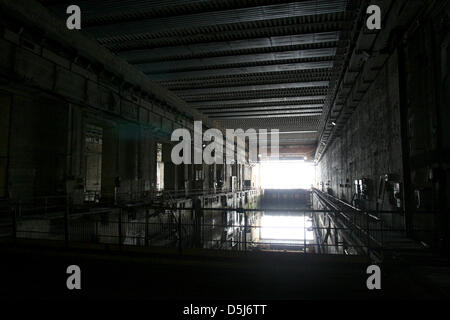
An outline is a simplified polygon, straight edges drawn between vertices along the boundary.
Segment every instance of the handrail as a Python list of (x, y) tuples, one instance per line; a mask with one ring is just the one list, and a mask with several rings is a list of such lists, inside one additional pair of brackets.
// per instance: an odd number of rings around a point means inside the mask
[[(316, 253), (348, 253), (347, 249), (351, 249), (353, 253), (363, 255), (367, 253), (369, 257), (381, 257), (377, 254), (384, 249), (383, 243), (376, 242), (372, 236), (372, 232), (396, 231), (391, 229), (383, 229), (383, 225), (375, 225), (370, 228), (371, 234), (366, 233), (362, 228), (360, 233), (351, 225), (341, 223), (328, 226), (317, 223), (314, 218), (315, 214), (319, 215), (334, 212), (342, 214), (341, 210), (320, 210), (304, 208), (289, 208), (285, 209), (275, 208), (205, 208), (183, 208), (152, 205), (148, 204), (141, 208), (145, 209), (145, 219), (129, 220), (122, 217), (123, 212), (131, 208), (124, 206), (118, 207), (120, 212), (116, 219), (104, 219), (98, 215), (88, 219), (77, 219), (72, 213), (72, 208), (68, 205), (64, 220), (64, 229), (42, 230), (38, 225), (36, 229), (32, 224), (24, 224), (25, 220), (20, 220), (17, 229), (17, 223), (13, 223), (13, 239), (30, 237), (37, 239), (64, 240), (66, 246), (73, 242), (80, 242), (117, 243), (121, 245), (132, 245), (173, 246), (177, 245), (182, 254), (182, 248), (187, 248), (201, 246), (205, 243), (207, 248), (214, 249), (222, 249), (222, 243), (227, 250), (237, 242), (240, 247), (235, 250), (252, 250), (254, 245), (273, 245), (273, 250), (282, 250), (283, 245), (290, 250), (314, 252), (316, 247), (330, 248), (330, 251), (317, 249)], [(297, 212), (306, 217), (312, 218), (312, 227), (302, 226), (303, 230), (316, 231), (315, 242), (311, 240), (307, 244), (298, 242), (292, 246), (285, 242), (271, 243), (252, 240), (253, 232), (261, 231), (262, 226), (255, 218), (255, 213), (270, 212)], [(338, 242), (324, 243), (317, 232), (330, 232), (329, 230), (340, 234), (346, 239), (345, 243)], [(225, 221), (212, 220), (214, 212), (234, 212), (238, 212), (239, 218)], [(193, 218), (192, 213), (198, 210), (203, 219), (199, 222)], [(227, 238), (231, 231), (233, 239)], [(250, 235), (250, 240), (246, 239), (246, 234)], [(150, 209), (158, 209), (152, 213)], [(282, 226), (287, 229), (292, 226)]]
[[(350, 217), (341, 210), (332, 200), (336, 200), (337, 199), (316, 189), (312, 189), (314, 193), (325, 206), (333, 208), (338, 214), (344, 218), (344, 221), (340, 221), (336, 219), (335, 223), (342, 222), (345, 227), (347, 225), (348, 230), (356, 230), (359, 234), (355, 235), (351, 234), (350, 235), (354, 241), (364, 243), (366, 244), (365, 250), (369, 257), (374, 254), (372, 247), (383, 247), (383, 236), (381, 239), (377, 239), (374, 232), (383, 230), (375, 230), (371, 229), (371, 222), (379, 223), (382, 222), (379, 218), (372, 215), (367, 211), (363, 211), (355, 208), (340, 201), (348, 209), (348, 213), (353, 214), (357, 214), (357, 216)], [(363, 221), (354, 221), (359, 218), (359, 219), (363, 218)], [(375, 254), (376, 258), (379, 259), (379, 255)], [(383, 229), (379, 227), (376, 229)]]
[[(374, 221), (378, 221), (382, 220), (378, 217), (370, 213), (383, 213), (383, 212), (375, 210), (362, 210), (351, 205), (331, 195), (325, 193), (317, 189), (313, 188), (313, 192), (327, 202), (327, 204), (331, 205), (337, 211), (345, 213), (345, 212), (352, 213), (359, 213), (363, 214), (366, 213), (368, 217), (372, 219)], [(342, 210), (342, 208), (338, 208), (335, 204), (332, 203), (332, 201), (338, 202), (341, 205), (347, 208), (346, 210)], [(398, 211), (388, 211), (385, 213), (398, 213)], [(331, 200), (325, 199), (323, 199), (327, 197), (332, 199)]]

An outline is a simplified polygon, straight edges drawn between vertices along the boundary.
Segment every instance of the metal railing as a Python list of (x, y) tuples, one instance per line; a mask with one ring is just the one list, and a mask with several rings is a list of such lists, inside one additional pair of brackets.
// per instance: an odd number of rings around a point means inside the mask
[[(88, 191), (84, 192), (84, 199), (86, 203), (100, 203), (113, 204), (115, 198), (117, 203), (121, 203), (128, 202), (149, 201), (157, 199), (167, 200), (170, 199), (174, 199), (191, 198), (197, 196), (221, 195), (230, 193), (232, 190), (225, 189), (221, 190), (217, 189), (190, 189), (187, 191), (183, 189), (175, 190), (166, 189), (162, 190), (136, 191), (108, 193), (97, 191)], [(235, 192), (259, 192), (255, 189), (245, 187)]]
[(435, 239), (437, 234), (435, 219), (437, 212), (426, 210), (417, 210), (412, 213), (418, 223), (411, 224), (410, 230), (406, 231), (405, 218), (408, 214), (402, 209), (389, 211), (385, 210), (366, 210), (355, 207), (333, 196), (313, 188), (312, 193), (312, 198), (316, 200), (315, 207), (330, 210), (330, 216), (336, 225), (343, 225), (352, 230), (353, 241), (361, 242), (362, 241), (367, 244), (367, 248), (366, 252), (370, 253), (372, 248), (382, 248), (383, 252), (392, 251), (416, 251), (426, 249), (430, 251), (437, 246)]
[[(138, 246), (169, 247), (177, 248), (180, 252), (188, 248), (247, 251), (291, 251), (300, 253), (370, 255), (381, 256), (383, 251), (395, 249), (395, 240), (404, 230), (386, 223), (372, 211), (358, 212), (326, 209), (322, 210), (282, 208), (263, 208), (257, 209), (235, 208), (181, 208), (144, 205), (146, 206), (120, 206), (108, 212), (89, 215), (73, 215), (69, 206), (63, 217), (48, 218), (44, 216), (24, 217), (13, 216), (13, 239), (27, 238), (63, 241), (68, 246), (72, 243), (93, 243)], [(266, 226), (261, 223), (264, 216), (281, 216), (298, 217), (309, 222), (299, 226)], [(294, 234), (294, 237), (271, 238), (263, 236), (268, 227), (282, 235)], [(410, 250), (420, 250), (425, 249), (412, 241)], [(398, 215), (398, 212), (386, 212), (376, 214)], [(433, 232), (433, 230), (420, 229), (424, 232)]]

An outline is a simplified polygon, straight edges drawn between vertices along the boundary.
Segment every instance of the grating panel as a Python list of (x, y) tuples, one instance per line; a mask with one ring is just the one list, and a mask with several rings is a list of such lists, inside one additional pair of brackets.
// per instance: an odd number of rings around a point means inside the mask
[(266, 114), (270, 111), (277, 112), (290, 110), (289, 111), (295, 110), (298, 111), (305, 111), (312, 112), (321, 111), (323, 104), (315, 104), (313, 105), (300, 105), (278, 106), (256, 107), (239, 108), (225, 109), (211, 109), (201, 110), (206, 114), (221, 114), (225, 113), (229, 114), (234, 113), (239, 113), (251, 111), (264, 113)]
[(234, 92), (245, 91), (243, 92), (252, 91), (270, 90), (279, 89), (307, 88), (320, 87), (324, 87), (328, 86), (329, 82), (327, 81), (315, 81), (313, 82), (284, 83), (277, 84), (263, 85), (243, 86), (229, 87), (211, 88), (184, 90), (174, 91), (180, 95), (198, 95), (216, 93), (221, 93)]
[(275, 37), (248, 39), (232, 41), (201, 43), (197, 43), (183, 46), (167, 47), (163, 47), (150, 49), (126, 51), (119, 53), (119, 56), (131, 62), (135, 62), (160, 59), (166, 56), (178, 56), (203, 55), (206, 53), (219, 53), (225, 51), (233, 51), (263, 48), (271, 48), (279, 46), (285, 47), (290, 46), (337, 41), (339, 38), (339, 32), (326, 32), (322, 33), (293, 35)]
[(89, 33), (97, 38), (117, 37), (132, 34), (143, 34), (151, 32), (156, 32), (173, 29), (181, 29), (218, 25), (236, 24), (245, 22), (260, 21), (299, 16), (309, 16), (341, 12), (345, 11), (346, 5), (346, 0), (316, 0), (312, 1), (295, 2), (286, 4), (237, 9), (203, 13), (192, 14), (183, 16), (155, 18), (137, 21), (123, 22), (113, 24), (90, 27), (86, 28)]
[(270, 72), (301, 70), (305, 70), (325, 68), (333, 68), (333, 61), (324, 61), (322, 62), (312, 62), (300, 63), (284, 64), (252, 67), (236, 68), (231, 68), (197, 71), (164, 73), (154, 74), (148, 74), (149, 78), (155, 81), (179, 79), (189, 79), (234, 74), (250, 74)]
[(336, 48), (323, 48), (321, 49), (300, 50), (292, 51), (287, 51), (272, 53), (253, 54), (243, 55), (237, 55), (220, 57), (197, 59), (191, 59), (183, 60), (181, 64), (179, 60), (169, 61), (137, 64), (134, 65), (144, 72), (149, 73), (154, 73), (166, 71), (176, 71), (190, 68), (193, 69), (203, 69), (208, 66), (233, 65), (231, 64), (246, 63), (269, 62), (274, 62), (286, 60), (311, 58), (326, 57), (330, 57), (334, 56), (336, 52)]
[(235, 100), (213, 101), (209, 101), (193, 102), (190, 104), (195, 104), (196, 107), (201, 109), (206, 108), (210, 108), (215, 106), (219, 106), (223, 107), (232, 105), (253, 104), (277, 103), (286, 102), (290, 103), (295, 102), (299, 102), (303, 101), (324, 99), (327, 97), (323, 95), (322, 96), (318, 95), (319, 96), (307, 96), (291, 97), (277, 98), (255, 99), (245, 99)]

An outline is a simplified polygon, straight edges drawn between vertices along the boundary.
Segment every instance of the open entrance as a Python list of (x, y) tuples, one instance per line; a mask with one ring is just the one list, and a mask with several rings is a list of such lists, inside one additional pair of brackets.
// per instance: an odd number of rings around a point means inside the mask
[(261, 162), (261, 170), (260, 174), (261, 180), (261, 187), (264, 189), (310, 189), (314, 183), (315, 175), (315, 168), (313, 163), (297, 160), (294, 161), (290, 160), (283, 160), (279, 161), (267, 161)]
[[(314, 233), (312, 216), (308, 211), (311, 207), (311, 198), (310, 191), (315, 179), (315, 167), (313, 163), (299, 160), (282, 160), (278, 161), (263, 161), (260, 165), (260, 176), (261, 186), (264, 190), (264, 194), (261, 200), (261, 206), (265, 208), (271, 208), (276, 211), (268, 211), (262, 214), (259, 220), (259, 243), (262, 248), (273, 250), (290, 250), (307, 252), (314, 251), (315, 234)], [(279, 213), (277, 208), (293, 208), (293, 212), (280, 210)]]

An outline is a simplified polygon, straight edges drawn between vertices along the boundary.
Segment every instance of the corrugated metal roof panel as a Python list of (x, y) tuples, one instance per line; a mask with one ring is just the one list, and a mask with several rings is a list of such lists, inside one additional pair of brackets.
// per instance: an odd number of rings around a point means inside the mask
[(283, 110), (285, 111), (290, 110), (288, 111), (296, 110), (304, 112), (313, 112), (322, 111), (323, 104), (316, 104), (312, 105), (301, 105), (279, 106), (257, 107), (240, 108), (212, 109), (203, 110), (202, 112), (206, 114), (240, 113), (245, 112), (260, 112), (265, 113), (271, 111), (277, 112)]
[(288, 97), (273, 98), (257, 99), (245, 99), (229, 100), (211, 101), (191, 102), (191, 104), (195, 104), (196, 108), (210, 108), (216, 106), (221, 106), (249, 104), (273, 103), (290, 102), (294, 101), (298, 101), (319, 100), (324, 99), (327, 97), (324, 95), (319, 95), (315, 96), (310, 96)]
[(164, 30), (194, 28), (208, 26), (232, 24), (247, 22), (286, 18), (289, 17), (308, 16), (344, 12), (346, 8), (346, 0), (315, 0), (311, 1), (294, 2), (285, 4), (264, 6), (211, 12), (169, 17), (163, 17), (156, 19), (147, 19), (138, 21), (122, 22), (106, 25), (90, 27), (84, 29), (95, 37), (100, 38), (115, 37), (133, 34), (143, 34), (151, 32), (159, 32)]
[(212, 119), (246, 119), (255, 118), (259, 119), (274, 118), (298, 117), (320, 116), (322, 112), (318, 112), (300, 113), (296, 112), (292, 113), (276, 114), (268, 114), (264, 115), (257, 113), (259, 114), (242, 114), (231, 116), (222, 116), (210, 115), (208, 116)]
[(182, 95), (197, 95), (222, 93), (233, 92), (233, 93), (241, 91), (246, 92), (250, 91), (273, 90), (287, 89), (304, 88), (323, 87), (327, 87), (329, 83), (328, 81), (314, 81), (312, 82), (284, 83), (265, 85), (240, 86), (232, 87), (209, 88), (199, 89), (185, 90), (173, 91), (177, 94)]
[(171, 61), (158, 62), (139, 64), (134, 65), (145, 72), (155, 72), (172, 71), (190, 68), (203, 68), (207, 66), (227, 65), (232, 64), (243, 63), (268, 62), (272, 62), (293, 59), (299, 59), (321, 57), (330, 57), (334, 56), (336, 52), (336, 48), (323, 48), (319, 49), (301, 50), (279, 52), (275, 53), (267, 53), (231, 56), (197, 59), (189, 59), (181, 61), (177, 60)]
[(299, 63), (285, 64), (262, 66), (251, 67), (233, 68), (217, 69), (197, 71), (165, 73), (148, 74), (149, 78), (155, 81), (179, 79), (192, 79), (206, 77), (237, 74), (250, 74), (270, 72), (277, 72), (297, 70), (304, 70), (324, 68), (333, 68), (333, 61), (322, 61), (320, 62), (311, 62)]
[(160, 59), (166, 56), (176, 56), (201, 54), (228, 51), (237, 50), (271, 47), (284, 46), (288, 46), (335, 41), (339, 40), (339, 32), (325, 32), (323, 33), (305, 34), (294, 36), (284, 36), (265, 38), (258, 38), (232, 41), (200, 43), (182, 46), (156, 48), (152, 49), (126, 51), (117, 54), (131, 63), (155, 59)]

